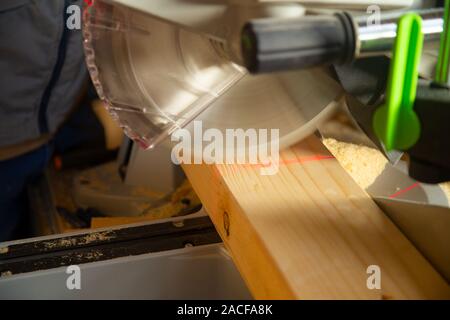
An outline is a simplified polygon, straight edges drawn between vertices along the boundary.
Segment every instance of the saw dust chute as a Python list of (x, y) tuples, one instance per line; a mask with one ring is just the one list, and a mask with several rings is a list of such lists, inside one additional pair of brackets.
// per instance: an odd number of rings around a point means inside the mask
[[(280, 147), (288, 146), (315, 132), (317, 122), (327, 119), (334, 110), (342, 93), (341, 87), (323, 70), (298, 71), (258, 76), (251, 76), (240, 66), (233, 41), (244, 23), (250, 18), (271, 14), (297, 16), (304, 14), (304, 8), (297, 4), (268, 4), (263, 7), (216, 4), (198, 4), (178, 2), (177, 12), (179, 19), (170, 21), (168, 13), (173, 1), (152, 1), (146, 4), (146, 11), (140, 7), (135, 9), (120, 4), (97, 0), (85, 13), (84, 26), (84, 41), (89, 71), (99, 94), (106, 104), (110, 113), (120, 124), (127, 134), (145, 148), (150, 148), (161, 142), (177, 129), (182, 128), (192, 129), (193, 119), (202, 121), (204, 129), (215, 128), (224, 132), (228, 129), (279, 129)], [(181, 14), (184, 5), (191, 14), (188, 18)], [(210, 21), (211, 27), (205, 26), (205, 21)]]

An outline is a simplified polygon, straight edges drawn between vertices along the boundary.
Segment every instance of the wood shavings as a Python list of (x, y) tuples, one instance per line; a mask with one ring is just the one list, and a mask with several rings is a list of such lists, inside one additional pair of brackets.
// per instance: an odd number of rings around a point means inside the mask
[(100, 232), (92, 233), (87, 235), (80, 241), (77, 243), (84, 244), (90, 244), (91, 242), (98, 241), (102, 241), (109, 240), (115, 237), (112, 233), (112, 232), (107, 231), (105, 232)]
[(149, 206), (142, 204), (141, 209), (142, 214), (134, 217), (101, 217), (93, 218), (91, 222), (91, 228), (99, 228), (143, 222), (146, 222), (169, 218), (189, 214), (191, 210), (195, 210), (201, 203), (195, 192), (192, 188), (188, 180), (185, 180), (177, 190), (154, 203)]
[(113, 232), (109, 231), (103, 232), (97, 232), (89, 234), (80, 238), (73, 237), (71, 238), (63, 238), (54, 240), (50, 240), (43, 243), (46, 248), (49, 249), (61, 247), (69, 247), (77, 245), (85, 245), (94, 242), (109, 240), (115, 237)]
[(172, 217), (177, 216), (179, 212), (190, 207), (194, 207), (201, 204), (200, 200), (192, 188), (188, 180), (185, 180), (172, 194), (167, 197), (170, 198), (159, 206), (146, 208), (142, 215), (147, 217), (151, 216), (157, 219), (163, 219)]
[[(388, 162), (386, 158), (376, 149), (351, 143), (341, 142), (331, 138), (322, 140), (325, 145), (336, 158), (344, 169), (348, 172), (361, 188), (366, 189), (372, 184), (381, 173)], [(441, 188), (449, 200), (450, 198), (450, 182), (440, 184)]]
[(49, 241), (44, 243), (44, 245), (47, 249), (51, 249), (57, 247), (68, 247), (76, 244), (76, 239), (74, 238), (68, 238), (66, 239), (59, 239), (55, 241)]
[(4, 277), (11, 276), (14, 274), (10, 271), (4, 271), (6, 272), (2, 272), (0, 273), (0, 277)]
[(440, 184), (440, 186), (446, 195), (449, 200), (450, 200), (450, 182), (448, 182)]
[(336, 158), (344, 169), (346, 170), (360, 187), (364, 189), (368, 188), (382, 172), (388, 162), (386, 158), (377, 150), (369, 147), (342, 142), (330, 138), (322, 140), (325, 145)]
[(95, 251), (84, 253), (80, 253), (75, 256), (79, 259), (96, 260), (97, 260), (103, 256), (105, 255), (99, 250), (93, 250)]

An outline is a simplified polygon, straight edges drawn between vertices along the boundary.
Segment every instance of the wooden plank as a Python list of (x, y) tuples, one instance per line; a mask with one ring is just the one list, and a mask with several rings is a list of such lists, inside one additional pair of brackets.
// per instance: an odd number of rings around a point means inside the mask
[[(184, 169), (191, 183), (210, 215), (224, 242), (255, 298), (264, 299), (294, 298), (299, 299), (343, 299), (352, 298), (371, 299), (450, 298), (449, 286), (424, 258), (339, 165), (317, 138), (312, 137), (299, 144), (282, 152), (280, 170), (276, 176), (261, 176), (257, 166), (227, 165), (183, 165)], [(381, 271), (381, 289), (369, 290), (367, 286), (367, 268), (371, 265), (378, 265)]]

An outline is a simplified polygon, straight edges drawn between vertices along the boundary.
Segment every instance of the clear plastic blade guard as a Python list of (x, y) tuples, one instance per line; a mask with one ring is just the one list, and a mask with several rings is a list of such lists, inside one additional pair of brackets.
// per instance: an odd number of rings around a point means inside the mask
[(202, 111), (222, 93), (244, 76), (243, 69), (225, 59), (223, 43), (217, 39), (201, 36), (152, 16), (144, 14), (119, 5), (114, 6), (105, 1), (97, 1), (85, 12), (84, 39), (89, 71), (100, 97), (105, 101), (113, 117), (118, 119), (126, 133), (146, 148), (156, 144), (167, 136), (173, 130), (184, 126)]
[(192, 119), (202, 120), (204, 129), (213, 128), (221, 130), (237, 128), (279, 129), (280, 146), (284, 147), (293, 144), (314, 132), (318, 123), (327, 119), (336, 107), (343, 89), (322, 70), (301, 71), (253, 77), (247, 74), (244, 68), (239, 66), (239, 36), (242, 25), (251, 18), (266, 16), (299, 16), (304, 14), (304, 9), (300, 4), (279, 2), (260, 4), (255, 1), (239, 1), (131, 0), (96, 0), (84, 12), (84, 42), (89, 71), (100, 96), (104, 101), (112, 116), (117, 119), (127, 134), (145, 148), (149, 148), (161, 142), (177, 129), (186, 127), (192, 131)]

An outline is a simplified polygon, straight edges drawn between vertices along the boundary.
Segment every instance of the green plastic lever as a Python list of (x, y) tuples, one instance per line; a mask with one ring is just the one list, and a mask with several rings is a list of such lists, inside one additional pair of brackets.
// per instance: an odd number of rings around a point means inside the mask
[(386, 100), (385, 104), (376, 111), (374, 117), (373, 122), (374, 130), (378, 137), (384, 144), (385, 148), (389, 151), (394, 149), (399, 150), (406, 150), (413, 146), (419, 139), (421, 127), (419, 119), (413, 109), (416, 96), (419, 72), (418, 71), (423, 45), (424, 37), (422, 30), (422, 19), (418, 14), (410, 13), (401, 17), (398, 23), (397, 36), (394, 48), (387, 87)]
[(450, 86), (450, 0), (445, 0), (444, 27), (442, 34), (438, 61), (435, 80), (436, 83)]

